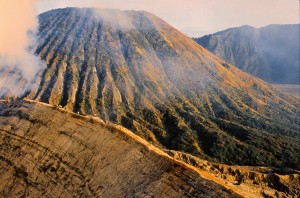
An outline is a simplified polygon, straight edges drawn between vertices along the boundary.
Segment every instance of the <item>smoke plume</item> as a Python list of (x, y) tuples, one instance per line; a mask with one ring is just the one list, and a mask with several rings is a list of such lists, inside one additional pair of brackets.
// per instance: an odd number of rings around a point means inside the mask
[(34, 55), (34, 51), (36, 43), (35, 38), (35, 34), (38, 24), (35, 7), (36, 0), (0, 0), (0, 77), (0, 98), (6, 95), (13, 96), (20, 96), (25, 92), (31, 89), (36, 79), (37, 74), (43, 66), (42, 62), (38, 57)]

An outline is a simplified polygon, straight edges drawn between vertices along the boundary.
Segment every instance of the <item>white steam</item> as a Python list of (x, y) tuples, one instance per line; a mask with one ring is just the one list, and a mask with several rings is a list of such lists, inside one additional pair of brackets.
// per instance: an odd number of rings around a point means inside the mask
[(12, 96), (20, 96), (31, 89), (34, 85), (34, 82), (38, 72), (40, 71), (44, 64), (42, 62), (38, 57), (34, 55), (34, 51), (36, 44), (35, 35), (38, 25), (38, 21), (36, 17), (37, 11), (36, 13), (35, 6), (36, 0), (0, 0), (0, 73), (0, 98), (7, 95)]

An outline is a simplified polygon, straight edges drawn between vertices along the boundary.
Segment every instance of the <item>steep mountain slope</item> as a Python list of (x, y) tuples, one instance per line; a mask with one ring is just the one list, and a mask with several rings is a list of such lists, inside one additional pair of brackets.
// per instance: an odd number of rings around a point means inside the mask
[(261, 28), (258, 29), (250, 26), (245, 26), (229, 29), (199, 38), (196, 38), (195, 41), (217, 56), (245, 71), (258, 77), (270, 83), (281, 84), (300, 84), (300, 67), (299, 69), (300, 61), (299, 57), (300, 49), (299, 45), (300, 41), (299, 39), (300, 31), (299, 33), (300, 25), (298, 24), (296, 25), (272, 25)]
[(0, 175), (1, 179), (0, 186), (0, 197), (7, 197), (208, 197), (241, 197), (235, 193), (214, 182), (201, 177), (197, 171), (186, 164), (175, 161), (164, 153), (132, 133), (117, 126), (106, 125), (99, 118), (85, 117), (46, 105), (25, 101), (17, 101), (10, 103), (0, 102)]
[(265, 165), (299, 168), (300, 151), (299, 112), (299, 101), (280, 93), (262, 81), (251, 76), (224, 62), (172, 27), (157, 17), (147, 12), (69, 8), (49, 11), (39, 16), (40, 22), (39, 33), (40, 37), (37, 52), (47, 63), (47, 68), (40, 76), (37, 88), (26, 94), (28, 98), (56, 105), (60, 105), (69, 110), (83, 114), (97, 115), (103, 119), (119, 124), (131, 130), (140, 136), (160, 147), (187, 152), (211, 160), (230, 164)]

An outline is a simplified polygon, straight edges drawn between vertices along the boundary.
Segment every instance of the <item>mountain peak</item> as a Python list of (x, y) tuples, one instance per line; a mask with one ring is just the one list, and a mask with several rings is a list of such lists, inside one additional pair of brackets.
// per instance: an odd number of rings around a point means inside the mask
[[(77, 9), (68, 8), (48, 12), (39, 16), (40, 25), (39, 30), (39, 43), (36, 52), (47, 64), (47, 68), (41, 72), (38, 87), (25, 96), (31, 99), (61, 106), (66, 109), (81, 114), (97, 115), (105, 120), (122, 125), (159, 147), (187, 152), (210, 160), (232, 164), (260, 165), (264, 164), (276, 166), (285, 165), (291, 167), (299, 167), (296, 162), (299, 157), (299, 122), (297, 109), (299, 102), (280, 93), (262, 81), (241, 71), (213, 55), (195, 42), (159, 18), (149, 13), (136, 11), (99, 11), (96, 16), (91, 9)], [(277, 153), (287, 152), (292, 158), (279, 157)], [(269, 146), (269, 141), (277, 143)]]

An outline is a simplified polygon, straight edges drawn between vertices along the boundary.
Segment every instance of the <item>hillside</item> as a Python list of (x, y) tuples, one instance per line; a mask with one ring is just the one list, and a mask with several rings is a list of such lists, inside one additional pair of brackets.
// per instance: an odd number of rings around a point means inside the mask
[(208, 197), (242, 197), (232, 191), (214, 182), (204, 178), (194, 169), (188, 165), (177, 161), (169, 157), (163, 152), (122, 127), (106, 124), (98, 118), (81, 116), (74, 113), (70, 113), (56, 107), (29, 101), (15, 101), (10, 103), (0, 100), (0, 175), (2, 182), (0, 182), (0, 197), (7, 197)]
[(273, 84), (300, 84), (300, 67), (299, 69), (300, 62), (299, 55), (300, 51), (299, 44), (300, 46), (299, 34), (300, 24), (294, 25), (272, 25), (261, 28), (256, 28), (249, 26), (245, 26), (229, 29), (219, 32), (201, 37), (202, 38), (195, 38), (195, 41), (217, 56), (241, 69), (266, 81)]
[(171, 149), (196, 155), (208, 160), (230, 164), (249, 165), (266, 165), (299, 169), (300, 151), (299, 101), (279, 92), (260, 80), (243, 72), (213, 55), (193, 41), (157, 17), (147, 12), (68, 8), (50, 11), (40, 15), (39, 42), (36, 52), (47, 63), (47, 67), (41, 74), (37, 82), (38, 88), (24, 94), (27, 98), (55, 105), (60, 105), (67, 110), (84, 115), (93, 115), (128, 128), (139, 136), (161, 148)]

